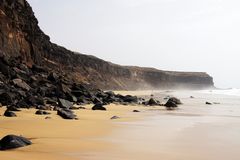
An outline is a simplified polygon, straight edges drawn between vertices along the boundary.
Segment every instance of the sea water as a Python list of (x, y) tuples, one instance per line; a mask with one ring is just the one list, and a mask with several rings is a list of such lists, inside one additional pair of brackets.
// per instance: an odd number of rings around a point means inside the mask
[(202, 93), (212, 94), (227, 95), (236, 96), (240, 96), (240, 89), (234, 88), (230, 89), (225, 89), (211, 90), (205, 90), (199, 91)]

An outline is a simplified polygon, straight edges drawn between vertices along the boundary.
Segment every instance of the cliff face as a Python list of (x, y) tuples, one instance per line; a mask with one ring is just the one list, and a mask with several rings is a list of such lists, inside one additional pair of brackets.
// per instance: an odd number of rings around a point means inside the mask
[(84, 83), (88, 83), (95, 87), (106, 89), (146, 89), (169, 88), (177, 88), (184, 87), (197, 89), (202, 88), (213, 87), (213, 79), (208, 74), (204, 73), (175, 72), (163, 71), (150, 68), (132, 67), (122, 66), (110, 63), (92, 56), (72, 52), (64, 48), (50, 42), (50, 38), (42, 32), (38, 25), (38, 22), (34, 15), (32, 9), (26, 0), (0, 0), (0, 53), (8, 57), (19, 57), (26, 64), (31, 67), (34, 63), (48, 68), (51, 70), (57, 70), (61, 72), (67, 73), (76, 80)]

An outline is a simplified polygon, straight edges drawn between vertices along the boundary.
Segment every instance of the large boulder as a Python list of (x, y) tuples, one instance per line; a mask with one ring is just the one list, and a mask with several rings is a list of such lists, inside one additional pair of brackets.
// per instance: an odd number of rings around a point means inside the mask
[(59, 109), (57, 112), (58, 115), (65, 119), (76, 119), (77, 117), (74, 113), (74, 112), (68, 109)]
[(0, 140), (0, 150), (4, 150), (13, 149), (26, 146), (29, 145), (33, 144), (32, 143), (31, 141), (26, 138), (25, 138), (21, 136), (12, 135), (8, 135), (6, 136)]
[(182, 104), (181, 100), (175, 97), (171, 97), (167, 100), (170, 101), (171, 101), (178, 105)]
[(59, 98), (58, 101), (59, 107), (61, 108), (68, 109), (72, 107), (73, 107), (73, 103), (67, 100)]
[(158, 103), (154, 98), (150, 98), (148, 102), (147, 101), (147, 105), (153, 106), (158, 105)]
[(4, 116), (7, 117), (17, 117), (17, 116), (14, 112), (7, 110), (4, 112)]
[(168, 100), (166, 104), (164, 106), (168, 109), (173, 109), (178, 107), (176, 103), (174, 101)]

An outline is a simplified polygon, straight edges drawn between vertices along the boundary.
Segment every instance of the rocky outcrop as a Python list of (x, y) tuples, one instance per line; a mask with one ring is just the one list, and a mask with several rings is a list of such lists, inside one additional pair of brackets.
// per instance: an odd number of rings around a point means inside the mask
[[(50, 70), (66, 73), (76, 81), (87, 84), (90, 84), (94, 87), (105, 89), (126, 89), (130, 90), (135, 89), (180, 88), (195, 88), (197, 89), (202, 88), (213, 87), (213, 79), (208, 74), (204, 73), (174, 72), (157, 70), (152, 68), (130, 67), (113, 64), (92, 56), (72, 52), (51, 42), (49, 37), (43, 33), (43, 31), (39, 28), (37, 19), (35, 17), (31, 7), (26, 0), (0, 0), (0, 53), (6, 57), (17, 57), (19, 61), (25, 64), (29, 67), (33, 69), (41, 70), (41, 68), (36, 68), (36, 65), (46, 67)], [(30, 89), (24, 81), (15, 80), (15, 85), (26, 90)], [(50, 79), (54, 81), (54, 75), (51, 75)], [(4, 70), (1, 65), (1, 70)]]

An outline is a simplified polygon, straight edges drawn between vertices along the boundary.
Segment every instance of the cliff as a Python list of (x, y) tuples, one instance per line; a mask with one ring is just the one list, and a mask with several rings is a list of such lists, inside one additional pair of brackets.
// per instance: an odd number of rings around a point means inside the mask
[(147, 68), (123, 66), (118, 65), (107, 62), (96, 57), (73, 52), (66, 49), (51, 42), (49, 36), (45, 35), (38, 25), (38, 22), (34, 15), (32, 9), (26, 0), (0, 0), (0, 50), (3, 55), (7, 57), (19, 57), (23, 63), (30, 67), (34, 64), (46, 67), (50, 70), (57, 70), (55, 71), (66, 73), (77, 81), (90, 84), (95, 87), (103, 89), (142, 89), (175, 88), (179, 88), (184, 87), (198, 89), (213, 87), (213, 78), (206, 73), (176, 72), (164, 71), (151, 68)]

